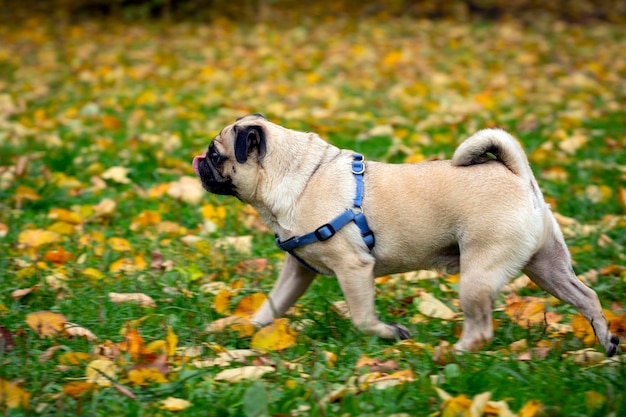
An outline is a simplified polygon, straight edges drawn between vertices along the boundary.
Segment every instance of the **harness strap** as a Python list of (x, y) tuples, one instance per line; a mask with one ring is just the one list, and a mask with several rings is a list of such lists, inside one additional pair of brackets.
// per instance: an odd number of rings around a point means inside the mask
[(347, 210), (332, 220), (328, 223), (321, 226), (312, 232), (299, 236), (293, 237), (281, 242), (277, 236), (275, 240), (276, 245), (281, 249), (290, 253), (305, 266), (313, 271), (318, 272), (293, 253), (294, 249), (319, 241), (324, 241), (329, 239), (335, 235), (340, 229), (353, 220), (361, 231), (361, 235), (365, 243), (370, 250), (374, 247), (375, 243), (374, 235), (367, 223), (365, 216), (362, 211), (363, 189), (363, 175), (365, 171), (365, 166), (362, 154), (353, 153), (352, 171), (356, 181), (356, 195), (353, 201), (354, 207)]

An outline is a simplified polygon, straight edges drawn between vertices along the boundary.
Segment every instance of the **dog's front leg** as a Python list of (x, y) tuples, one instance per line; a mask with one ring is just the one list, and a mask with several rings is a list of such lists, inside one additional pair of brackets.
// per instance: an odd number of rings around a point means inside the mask
[(351, 263), (344, 258), (340, 269), (335, 270), (339, 283), (350, 310), (352, 322), (359, 329), (367, 334), (376, 335), (382, 338), (391, 339), (408, 339), (410, 335), (409, 331), (403, 326), (395, 324), (388, 324), (380, 321), (375, 312), (375, 284), (373, 271), (374, 265), (374, 261), (366, 262), (359, 260)]
[(257, 326), (262, 326), (272, 322), (273, 319), (280, 317), (285, 313), (308, 288), (317, 274), (301, 265), (293, 256), (286, 254), (285, 264), (268, 298), (254, 315), (251, 321)]

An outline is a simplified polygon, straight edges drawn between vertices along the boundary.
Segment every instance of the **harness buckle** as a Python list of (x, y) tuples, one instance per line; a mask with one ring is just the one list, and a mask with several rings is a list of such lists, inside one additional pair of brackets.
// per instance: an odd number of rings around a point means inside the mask
[(336, 231), (333, 227), (333, 226), (329, 224), (325, 224), (317, 229), (313, 232), (316, 237), (319, 241), (324, 241), (329, 239), (333, 236), (335, 235)]
[(352, 173), (356, 175), (360, 175), (364, 173), (365, 169), (365, 165), (363, 161), (358, 160), (354, 160), (352, 164)]

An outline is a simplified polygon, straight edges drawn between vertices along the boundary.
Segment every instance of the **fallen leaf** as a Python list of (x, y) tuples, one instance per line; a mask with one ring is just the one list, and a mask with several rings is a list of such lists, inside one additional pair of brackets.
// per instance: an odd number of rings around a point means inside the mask
[(178, 398), (172, 397), (171, 396), (159, 402), (161, 404), (160, 408), (169, 411), (181, 411), (193, 405), (192, 403), (186, 400)]
[(245, 380), (255, 380), (259, 379), (264, 375), (271, 372), (275, 372), (275, 368), (271, 366), (243, 366), (245, 367), (234, 368), (225, 370), (218, 373), (214, 378), (214, 380), (221, 381), (225, 381), (233, 383), (238, 382)]
[(41, 337), (55, 336), (65, 329), (65, 323), (67, 322), (67, 318), (61, 314), (49, 311), (38, 311), (40, 312), (29, 313), (26, 317), (26, 323)]
[(59, 234), (49, 231), (41, 229), (25, 230), (19, 234), (17, 239), (18, 243), (27, 247), (34, 248), (38, 248), (48, 244), (57, 242), (60, 238)]
[(63, 354), (58, 357), (58, 362), (61, 364), (71, 366), (76, 365), (80, 365), (86, 363), (92, 359), (91, 355), (87, 353), (83, 352), (68, 352)]
[(76, 398), (81, 396), (84, 394), (89, 393), (96, 389), (97, 385), (93, 383), (89, 382), (73, 381), (63, 385), (63, 394)]
[(166, 354), (170, 357), (174, 356), (176, 353), (178, 342), (178, 338), (171, 327), (168, 326), (167, 331), (166, 342), (167, 350)]
[(136, 386), (146, 386), (155, 383), (164, 383), (168, 382), (167, 378), (160, 372), (156, 368), (152, 367), (144, 367), (146, 368), (135, 369), (129, 370), (127, 377), (129, 382)]
[(115, 363), (107, 359), (96, 359), (88, 364), (86, 368), (86, 382), (96, 384), (105, 387), (110, 387), (112, 384), (112, 380), (116, 379), (119, 372), (119, 369)]
[(456, 318), (456, 313), (449, 308), (449, 307), (429, 293), (425, 292), (421, 292), (419, 296), (420, 301), (418, 305), (418, 311), (422, 314), (428, 317), (449, 320)]
[(89, 341), (94, 341), (99, 338), (91, 331), (86, 328), (79, 325), (68, 322), (64, 323), (65, 330), (64, 333), (70, 336), (84, 337)]
[(268, 297), (262, 293), (255, 293), (246, 296), (241, 299), (234, 310), (232, 315), (241, 317), (246, 318), (252, 318), (255, 313), (265, 301)]
[(8, 381), (6, 381), (0, 378), (0, 405), (5, 406), (8, 408), (20, 408), (18, 407), (28, 408), (30, 398), (32, 394), (26, 391), (25, 391), (16, 384)]
[(264, 352), (269, 351), (283, 350), (294, 345), (297, 337), (297, 332), (289, 326), (289, 321), (285, 318), (278, 318), (280, 319), (275, 319), (273, 323), (260, 329), (253, 337), (250, 344), (251, 348), (259, 350)]
[(36, 290), (40, 287), (40, 284), (37, 284), (27, 288), (19, 289), (12, 291), (10, 297), (12, 299), (20, 299)]
[(231, 248), (240, 253), (247, 256), (251, 255), (252, 249), (252, 236), (238, 236), (236, 237), (223, 237), (216, 240), (214, 244), (215, 247), (223, 250), (229, 248)]
[(167, 194), (172, 197), (194, 205), (200, 203), (206, 194), (205, 190), (203, 189), (200, 181), (195, 177), (183, 176), (177, 181), (169, 183), (167, 190)]
[(145, 307), (156, 307), (155, 301), (149, 296), (145, 294), (141, 293), (121, 293), (109, 292), (109, 300), (113, 303), (122, 303), (133, 302)]
[(535, 417), (543, 414), (543, 405), (539, 401), (535, 400), (528, 400), (524, 405), (518, 412), (519, 417)]
[(235, 294), (229, 290), (225, 288), (219, 290), (214, 299), (213, 307), (215, 311), (219, 314), (227, 314), (230, 306), (230, 300)]
[(107, 240), (107, 242), (111, 247), (114, 251), (129, 251), (133, 248), (132, 247), (130, 243), (127, 239), (118, 237), (112, 237)]
[(117, 183), (124, 184), (129, 184), (131, 181), (127, 176), (129, 172), (129, 168), (118, 166), (113, 166), (105, 171), (105, 172), (101, 174), (101, 177), (106, 180), (107, 179)]
[(214, 321), (205, 328), (205, 332), (218, 332), (223, 331), (227, 329), (233, 331), (238, 332), (238, 337), (240, 338), (249, 336), (253, 335), (256, 331), (256, 327), (247, 319), (242, 317), (236, 316), (229, 316), (224, 318), (220, 319)]

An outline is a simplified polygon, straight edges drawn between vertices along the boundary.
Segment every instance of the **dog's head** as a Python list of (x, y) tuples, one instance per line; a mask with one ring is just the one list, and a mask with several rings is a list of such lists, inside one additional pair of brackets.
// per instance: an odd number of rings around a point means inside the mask
[(245, 200), (256, 184), (258, 175), (258, 168), (266, 153), (267, 145), (268, 130), (275, 126), (259, 113), (239, 118), (234, 123), (225, 127), (213, 140), (208, 147), (207, 151), (193, 159), (193, 169), (200, 178), (203, 186), (206, 190), (214, 194), (233, 195)]

